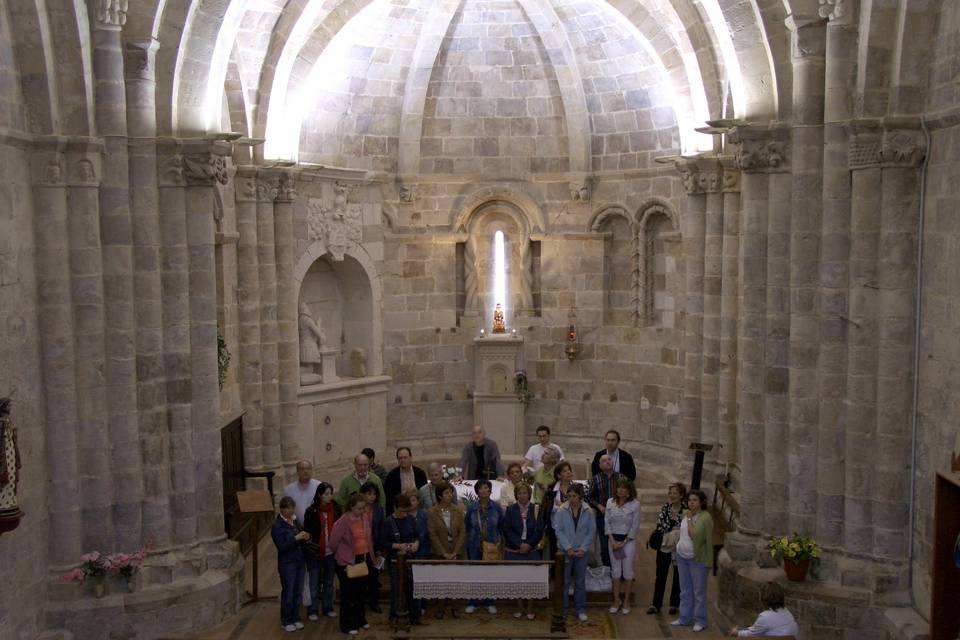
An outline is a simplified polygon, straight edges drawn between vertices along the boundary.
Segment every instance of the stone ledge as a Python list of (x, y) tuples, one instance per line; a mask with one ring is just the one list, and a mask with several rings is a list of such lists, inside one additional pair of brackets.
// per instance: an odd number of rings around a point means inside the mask
[(930, 634), (929, 622), (922, 617), (913, 607), (896, 607), (883, 610), (883, 625), (893, 640), (929, 640)]

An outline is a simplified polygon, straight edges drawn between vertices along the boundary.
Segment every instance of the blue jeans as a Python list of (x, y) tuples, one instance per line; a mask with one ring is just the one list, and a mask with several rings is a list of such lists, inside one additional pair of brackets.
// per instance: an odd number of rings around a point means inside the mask
[(684, 559), (677, 554), (677, 565), (680, 581), (680, 621), (682, 625), (698, 624), (705, 627), (707, 623), (707, 591), (709, 568), (694, 559)]
[(307, 611), (308, 615), (318, 615), (321, 611), (325, 615), (333, 611), (333, 584), (336, 566), (335, 555), (329, 554), (322, 560), (311, 557), (307, 559), (307, 570), (309, 578), (311, 601)]
[(278, 565), (281, 584), (281, 595), (280, 599), (281, 611), (281, 624), (285, 626), (299, 622), (299, 612), (302, 596), (305, 571), (305, 565), (302, 561), (294, 563), (285, 563)]
[(568, 598), (571, 575), (573, 575), (574, 585), (574, 601), (577, 614), (586, 613), (586, 589), (585, 582), (587, 563), (587, 555), (573, 558), (566, 556), (564, 566), (564, 585), (563, 589), (564, 615), (566, 615), (568, 607)]
[[(398, 588), (399, 578), (399, 574), (396, 561), (390, 561), (389, 566), (390, 594), (389, 619), (393, 620), (397, 618), (397, 613), (399, 606), (399, 592)], [(413, 597), (413, 588), (412, 569), (408, 566), (407, 573), (407, 577), (406, 592), (409, 605), (409, 611), (410, 621), (415, 624), (421, 620), (421, 600)]]

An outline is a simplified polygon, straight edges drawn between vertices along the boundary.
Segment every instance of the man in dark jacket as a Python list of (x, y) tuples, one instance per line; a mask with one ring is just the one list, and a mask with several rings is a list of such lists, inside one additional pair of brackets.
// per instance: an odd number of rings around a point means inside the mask
[(606, 448), (599, 451), (595, 454), (591, 467), (591, 475), (595, 476), (601, 472), (599, 463), (601, 455), (610, 455), (613, 465), (613, 470), (626, 477), (632, 481), (636, 481), (636, 470), (632, 456), (626, 451), (619, 448), (620, 438), (619, 432), (615, 430), (608, 430), (605, 435), (605, 440)]
[(388, 517), (394, 512), (394, 501), (397, 496), (411, 489), (419, 489), (427, 483), (426, 473), (420, 468), (412, 465), (412, 454), (409, 447), (403, 446), (398, 448), (396, 454), (398, 465), (387, 474), (384, 484), (384, 490), (386, 501), (386, 513)]
[(478, 424), (472, 428), (471, 441), (464, 446), (461, 457), (460, 464), (464, 480), (470, 480), (487, 479), (492, 480), (505, 475), (504, 468), (502, 463), (498, 446), (496, 442), (486, 437), (484, 428)]

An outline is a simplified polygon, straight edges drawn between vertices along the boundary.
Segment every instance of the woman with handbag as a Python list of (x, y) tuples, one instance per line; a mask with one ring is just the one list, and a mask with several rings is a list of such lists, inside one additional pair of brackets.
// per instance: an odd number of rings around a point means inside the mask
[[(473, 487), (477, 495), (477, 500), (469, 504), (466, 515), (466, 526), (467, 536), (466, 551), (468, 560), (500, 561), (501, 557), (500, 544), (501, 540), (500, 531), (503, 514), (502, 509), (498, 503), (490, 499), (492, 488), (491, 482), (486, 479), (479, 479)], [(483, 604), (491, 615), (495, 615), (498, 610), (491, 599), (485, 599)], [(478, 603), (471, 600), (465, 610), (468, 614), (474, 612)]]
[(673, 616), (677, 612), (680, 601), (680, 585), (678, 571), (674, 562), (672, 552), (663, 548), (664, 537), (671, 531), (680, 528), (684, 512), (684, 501), (687, 491), (685, 486), (681, 483), (671, 483), (668, 489), (668, 501), (662, 505), (657, 519), (656, 526), (648, 541), (648, 547), (656, 551), (656, 571), (655, 586), (652, 604), (647, 610), (646, 614), (656, 614), (660, 612), (663, 601), (667, 579), (672, 564), (674, 568), (669, 604), (669, 614)]
[(333, 488), (329, 483), (321, 482), (317, 487), (312, 505), (306, 510), (304, 520), (304, 530), (310, 534), (307, 563), (311, 600), (311, 604), (308, 608), (308, 615), (311, 620), (317, 620), (322, 607), (322, 616), (336, 617), (333, 607), (333, 588), (336, 565), (333, 552), (328, 543), (336, 519)]
[[(437, 504), (429, 510), (427, 523), (430, 541), (431, 552), (434, 558), (449, 560), (462, 559), (466, 536), (463, 511), (454, 501), (455, 491), (452, 485), (445, 481), (436, 482), (435, 488)], [(458, 614), (456, 610), (448, 600), (440, 599), (438, 603), (438, 609), (435, 615), (437, 619), (443, 619), (445, 607), (450, 606), (452, 617), (457, 618)]]
[(364, 516), (367, 509), (367, 501), (362, 495), (354, 493), (347, 497), (346, 510), (343, 516), (337, 520), (331, 532), (329, 545), (334, 554), (341, 592), (340, 605), (340, 631), (352, 635), (357, 635), (359, 630), (369, 628), (365, 615), (364, 600), (367, 593), (367, 582), (373, 560), (374, 547), (369, 524)]
[[(611, 563), (611, 575), (613, 586), (613, 602), (609, 609), (609, 613), (616, 613), (619, 609), (624, 616), (630, 612), (630, 598), (633, 586), (634, 573), (633, 569), (636, 545), (636, 537), (640, 522), (640, 508), (634, 483), (626, 477), (621, 477), (617, 482), (613, 496), (607, 501), (605, 513), (605, 530), (608, 540)], [(620, 603), (621, 582), (623, 596), (622, 607)]]
[[(540, 559), (537, 547), (542, 535), (542, 529), (536, 517), (535, 509), (531, 499), (532, 490), (528, 485), (521, 483), (515, 486), (515, 495), (516, 501), (506, 509), (503, 521), (504, 559), (508, 561), (534, 561)], [(517, 610), (514, 614), (514, 618), (521, 618), (526, 613), (527, 619), (532, 620), (536, 617), (533, 611), (533, 600), (519, 600)]]
[(697, 489), (691, 492), (687, 498), (688, 512), (682, 520), (679, 539), (676, 550), (681, 589), (679, 618), (671, 622), (672, 626), (692, 626), (694, 632), (702, 631), (707, 625), (707, 589), (709, 572), (713, 562), (713, 550), (712, 546), (713, 524), (711, 516), (707, 509), (707, 498), (702, 490)]

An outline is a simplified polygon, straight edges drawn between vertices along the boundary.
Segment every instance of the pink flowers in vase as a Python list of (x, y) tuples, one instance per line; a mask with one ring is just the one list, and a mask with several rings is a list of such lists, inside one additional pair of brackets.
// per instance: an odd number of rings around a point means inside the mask
[(114, 576), (130, 578), (142, 567), (149, 552), (149, 547), (145, 547), (132, 554), (124, 553), (119, 553), (108, 556), (105, 562), (107, 570)]
[(151, 549), (149, 545), (133, 553), (118, 553), (105, 556), (98, 551), (94, 551), (80, 556), (81, 566), (57, 577), (59, 582), (74, 582), (83, 583), (90, 578), (102, 578), (108, 573), (114, 576), (128, 578), (132, 577), (143, 565)]

